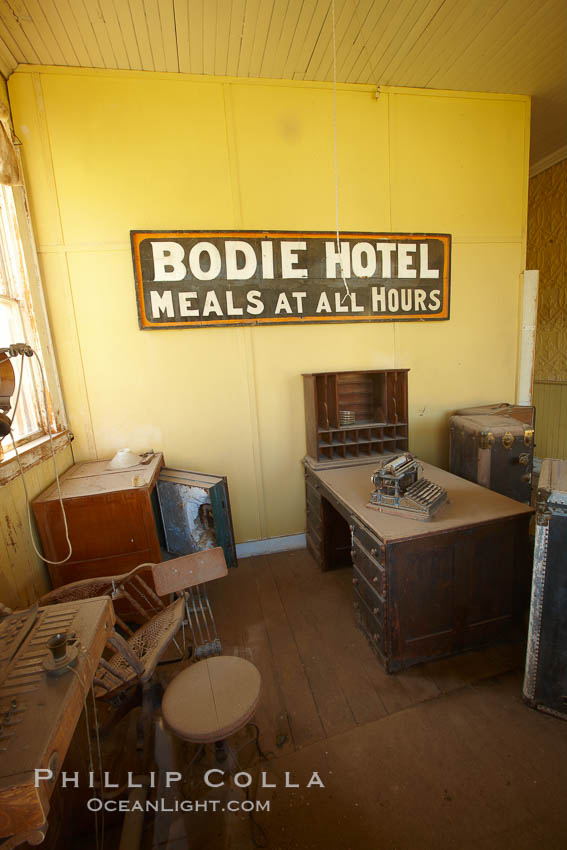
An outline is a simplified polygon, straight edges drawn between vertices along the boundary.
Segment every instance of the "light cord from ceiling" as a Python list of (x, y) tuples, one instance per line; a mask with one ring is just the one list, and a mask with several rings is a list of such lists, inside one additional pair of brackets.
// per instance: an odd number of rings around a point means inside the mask
[(347, 298), (351, 297), (350, 290), (344, 274), (340, 241), (339, 214), (339, 195), (338, 162), (337, 127), (337, 71), (336, 38), (335, 5), (335, 0), (331, 0), (332, 20), (333, 67), (333, 92), (334, 114), (334, 164), (335, 186), (336, 239), (337, 249), (339, 259), (340, 271), (342, 280), (346, 290), (341, 300), (341, 304)]

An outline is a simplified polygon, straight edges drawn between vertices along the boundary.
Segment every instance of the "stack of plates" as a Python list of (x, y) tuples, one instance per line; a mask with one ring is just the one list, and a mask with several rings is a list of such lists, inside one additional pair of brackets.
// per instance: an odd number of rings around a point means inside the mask
[(339, 410), (339, 425), (344, 426), (353, 425), (355, 422), (355, 418), (356, 416), (355, 411), (347, 410)]

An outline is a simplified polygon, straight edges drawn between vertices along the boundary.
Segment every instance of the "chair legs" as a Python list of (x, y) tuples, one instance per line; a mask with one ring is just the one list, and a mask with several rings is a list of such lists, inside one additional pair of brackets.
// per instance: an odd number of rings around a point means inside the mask
[[(245, 728), (249, 727), (254, 730), (254, 736), (236, 749), (225, 739), (215, 742), (213, 747), (203, 743), (196, 748), (189, 763), (183, 764), (184, 745), (180, 738), (170, 733), (165, 726), (162, 718), (158, 718), (155, 728), (155, 756), (160, 776), (169, 771), (176, 771), (184, 774), (183, 791), (172, 789), (158, 788), (158, 794), (172, 800), (182, 792), (190, 799), (201, 799), (196, 790), (200, 787), (210, 794), (212, 788), (205, 788), (202, 778), (193, 784), (188, 780), (192, 767), (200, 763), (208, 750), (209, 755), (208, 767), (214, 766), (229, 776), (234, 776), (242, 770), (238, 757), (243, 748), (254, 742), (260, 762), (267, 759), (259, 743), (259, 727), (254, 722), (247, 723)], [(184, 838), (188, 841), (189, 828), (186, 816), (174, 815), (158, 815), (154, 827), (154, 842)], [(263, 828), (256, 820), (252, 811), (247, 811), (251, 842), (255, 848), (264, 848), (268, 846), (267, 838)], [(242, 793), (246, 801), (250, 800), (251, 787), (237, 787), (231, 783), (223, 783), (221, 788), (214, 788), (214, 797), (223, 796), (230, 798), (235, 793)], [(198, 828), (195, 814), (191, 814), (191, 837), (196, 840), (195, 829), (202, 828), (204, 837), (210, 834), (211, 815), (207, 814), (206, 822)], [(219, 831), (230, 830), (229, 821), (221, 811), (214, 814), (216, 827)], [(215, 780), (220, 781), (220, 777), (215, 775)], [(251, 768), (247, 767), (245, 772), (250, 772)]]
[(130, 694), (123, 698), (101, 728), (99, 733), (101, 738), (105, 737), (115, 728), (116, 724), (122, 720), (129, 712), (140, 704), (142, 700), (142, 689), (139, 684), (132, 689)]
[(141, 772), (144, 773), (148, 770), (150, 764), (152, 748), (152, 735), (153, 721), (156, 710), (160, 707), (163, 691), (162, 685), (158, 682), (143, 682), (142, 689), (142, 710), (138, 718), (137, 729), (137, 750), (141, 764)]
[(215, 742), (215, 758), (217, 763), (222, 764), (226, 762), (228, 757), (228, 750), (227, 746), (226, 741), (223, 740)]

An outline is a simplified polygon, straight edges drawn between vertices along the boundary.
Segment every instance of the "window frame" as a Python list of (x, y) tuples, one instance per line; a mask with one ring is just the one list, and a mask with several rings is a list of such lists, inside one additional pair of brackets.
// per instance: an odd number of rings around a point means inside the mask
[[(11, 409), (6, 413), (12, 421), (13, 434), (2, 447), (4, 451), (13, 445), (12, 438), (18, 448), (22, 447), (46, 434), (47, 415), (37, 365), (32, 359), (19, 356), (10, 359), (14, 371), (16, 388), (11, 400)], [(30, 332), (29, 316), (18, 295), (0, 293), (0, 310), (7, 308), (10, 313), (8, 325), (18, 325), (18, 330), (7, 340), (11, 343), (33, 340), (32, 348), (39, 348), (38, 342)], [(16, 414), (29, 422), (30, 428), (22, 432), (17, 430)], [(23, 379), (17, 409), (14, 407), (20, 385), (20, 373), (23, 368)]]
[[(37, 405), (42, 429), (15, 441), (23, 470), (41, 463), (51, 455), (51, 445), (58, 452), (67, 446), (72, 440), (63, 400), (47, 313), (27, 198), (24, 185), (10, 187), (12, 191), (25, 271), (25, 279), (23, 287), (24, 303), (18, 299), (14, 299), (19, 305), (26, 340), (42, 359), (49, 405), (45, 411), (41, 381), (35, 357), (29, 358), (24, 368), (34, 370)], [(4, 455), (0, 462), (0, 485), (6, 483), (19, 475), (19, 466), (11, 441), (6, 438), (3, 442)], [(22, 363), (13, 364), (17, 382)], [(21, 342), (25, 340), (10, 340), (10, 342)]]

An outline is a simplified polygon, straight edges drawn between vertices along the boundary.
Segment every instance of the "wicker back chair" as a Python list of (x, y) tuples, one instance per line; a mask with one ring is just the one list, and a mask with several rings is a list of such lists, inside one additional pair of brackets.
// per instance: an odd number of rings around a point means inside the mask
[[(126, 694), (137, 684), (144, 686), (150, 681), (160, 660), (182, 626), (187, 623), (193, 639), (193, 657), (197, 659), (221, 653), (222, 649), (217, 634), (204, 582), (226, 575), (227, 569), (222, 548), (218, 547), (156, 564), (142, 564), (125, 574), (80, 580), (55, 589), (41, 598), (39, 602), (41, 606), (106, 595), (112, 598), (115, 609), (123, 604), (135, 612), (142, 625), (135, 631), (116, 613), (116, 622), (128, 637), (124, 637), (115, 630), (109, 637), (107, 643), (114, 652), (109, 659), (101, 658), (94, 678), (95, 694), (98, 698), (120, 703)], [(146, 580), (151, 569), (155, 591)], [(168, 606), (161, 597), (169, 597), (175, 599)]]
[(179, 598), (145, 623), (126, 640), (115, 631), (106, 642), (116, 651), (110, 659), (101, 658), (93, 681), (95, 688), (95, 697), (107, 700), (115, 700), (137, 683), (144, 685), (150, 681), (159, 662), (178, 632), (182, 625), (185, 611), (183, 598)]
[(127, 609), (137, 621), (144, 624), (156, 613), (165, 609), (165, 604), (146, 581), (154, 564), (144, 563), (124, 574), (90, 578), (77, 581), (59, 587), (41, 597), (39, 601), (40, 606), (102, 596), (110, 596), (113, 601), (117, 625), (130, 637), (135, 631), (120, 617), (118, 612)]

